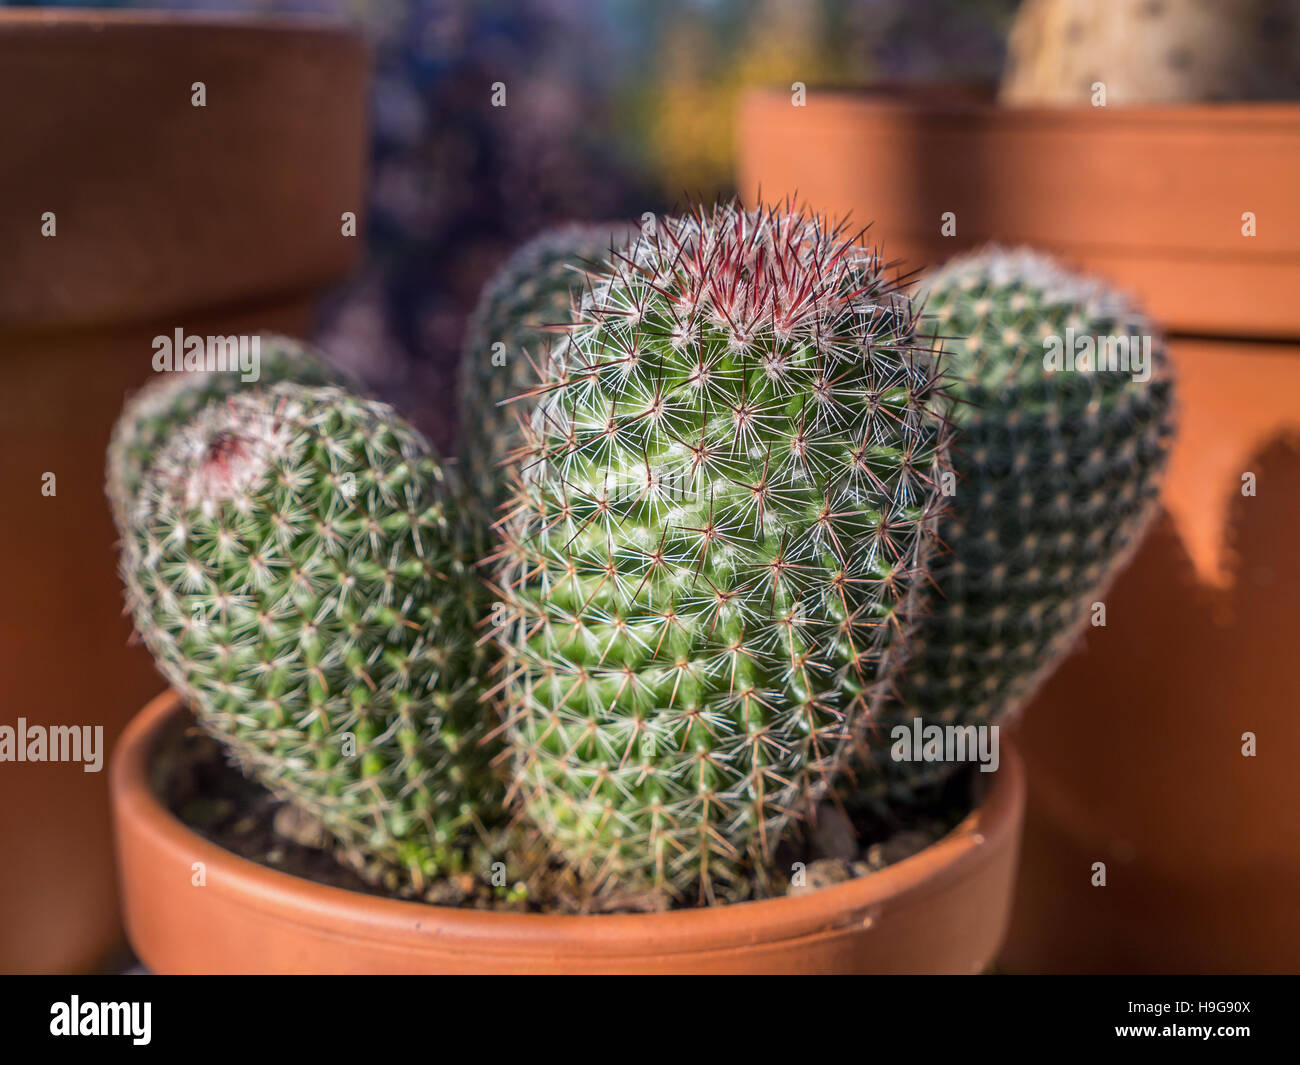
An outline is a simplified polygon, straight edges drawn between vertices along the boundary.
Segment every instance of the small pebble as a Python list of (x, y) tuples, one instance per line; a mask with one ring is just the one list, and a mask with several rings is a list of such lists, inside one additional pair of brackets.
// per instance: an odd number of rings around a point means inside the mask
[(841, 808), (829, 803), (824, 803), (817, 809), (816, 822), (811, 833), (811, 854), (816, 859), (826, 858), (852, 860), (858, 856), (859, 846), (856, 832), (849, 818)]
[(276, 811), (273, 822), (273, 829), (276, 835), (305, 847), (320, 848), (324, 847), (326, 840), (324, 829), (316, 819), (290, 805), (281, 805)]
[(869, 867), (874, 871), (896, 863), (916, 854), (932, 843), (931, 835), (916, 831), (904, 831), (896, 834), (884, 842), (875, 844), (868, 848), (864, 856)]
[(802, 883), (793, 883), (787, 894), (794, 896), (807, 894), (816, 890), (852, 879), (854, 874), (850, 863), (841, 859), (827, 859), (815, 860), (807, 864)]

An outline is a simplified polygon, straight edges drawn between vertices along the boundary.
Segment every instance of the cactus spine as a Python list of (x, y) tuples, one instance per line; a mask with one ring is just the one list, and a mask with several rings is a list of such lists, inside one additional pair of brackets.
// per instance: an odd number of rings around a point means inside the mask
[(596, 272), (567, 338), (543, 368), (495, 570), (507, 608), (501, 634), (515, 776), (526, 812), (561, 854), (591, 882), (714, 899), (742, 898), (788, 828), (826, 789), (847, 753), (848, 725), (876, 703), (910, 628), (934, 525), (938, 463), (945, 450), (938, 368), (915, 331), (912, 303), (885, 278), (879, 257), (819, 219), (770, 209), (748, 212), (733, 204), (666, 220)]
[(346, 851), (362, 851), (381, 874), (415, 885), (465, 864), (479, 824), (500, 800), (487, 770), (477, 680), (481, 663), (473, 642), (477, 582), (465, 560), (466, 532), (458, 526), (442, 468), (423, 439), (386, 405), (353, 397), (339, 389), (282, 384), (211, 403), (165, 441), (144, 477), (129, 519), (121, 565), (136, 626), (167, 679), (185, 696), (203, 727), (224, 742), (245, 773), (317, 817)]

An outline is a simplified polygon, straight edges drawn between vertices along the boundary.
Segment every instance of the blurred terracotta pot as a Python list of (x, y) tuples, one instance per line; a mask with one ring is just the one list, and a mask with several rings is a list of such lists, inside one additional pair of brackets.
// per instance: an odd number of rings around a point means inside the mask
[[(124, 734), (112, 767), (112, 795), (128, 934), (138, 954), (153, 971), (169, 973), (460, 973), (981, 972), (1003, 940), (1023, 809), (1023, 776), (1018, 757), (1009, 747), (982, 803), (953, 832), (921, 853), (873, 875), (797, 897), (653, 915), (546, 916), (461, 910), (379, 898), (303, 880), (241, 859), (196, 835), (159, 803), (151, 786), (151, 758), (161, 743), (191, 720), (171, 693), (152, 701)], [(196, 861), (205, 864), (206, 886), (191, 886)]]
[[(341, 212), (361, 211), (368, 59), (359, 39), (338, 27), (300, 22), (12, 9), (0, 12), (0, 98), (23, 103), (0, 109), (0, 232), (4, 232), (5, 282), (0, 287), (0, 352), (6, 384), (0, 402), (0, 454), (5, 455), (4, 553), (0, 563), (0, 672), (7, 680), (2, 724), (102, 726), (108, 746), (158, 681), (145, 652), (130, 647), (115, 571), (114, 535), (102, 490), (105, 446), (123, 397), (151, 376), (152, 337), (183, 328), (188, 334), (243, 334), (265, 329), (304, 333), (315, 292), (346, 273), (357, 256), (357, 240), (342, 236)], [(0, 971), (48, 971), (90, 968), (120, 942), (104, 773), (84, 773), (81, 764), (12, 763), (0, 777)], [(197, 81), (203, 81), (207, 106), (193, 107)]]
[[(1110, 108), (1002, 108), (976, 92), (940, 89), (899, 93), (809, 93), (806, 107), (792, 107), (789, 94), (757, 91), (745, 99), (740, 113), (738, 183), (743, 195), (773, 199), (796, 194), (817, 210), (852, 214), (891, 257), (918, 268), (985, 241), (1032, 244), (1109, 278), (1141, 297), (1150, 312), (1170, 331), (1244, 337), (1300, 336), (1300, 201), (1294, 194), (1300, 167), (1300, 103)], [(1255, 237), (1242, 234), (1247, 211), (1254, 217)], [(956, 235), (943, 236), (946, 215), (951, 213)]]
[[(1107, 596), (1107, 626), (1091, 630), (1027, 710), (1020, 737), (1029, 767), (1029, 806), (1013, 924), (1000, 964), (1018, 971), (1300, 972), (1300, 774), (1295, 769), (1300, 743), (1300, 685), (1294, 665), (1300, 622), (1300, 346), (1183, 340), (1170, 344), (1179, 375), (1182, 415), (1163, 495), (1165, 514)], [(1106, 887), (1091, 885), (1094, 862), (1106, 863)], [(1243, 494), (1243, 475), (1252, 475), (1255, 495)]]
[[(1290, 663), (1300, 639), (1300, 443), (1300, 205), (1293, 194), (1300, 169), (1300, 106), (1289, 104), (1107, 109), (1002, 109), (971, 95), (810, 94), (807, 109), (791, 108), (788, 95), (762, 93), (747, 99), (742, 116), (740, 185), (770, 198), (796, 192), (816, 210), (856, 216), (887, 253), (913, 271), (987, 240), (1036, 245), (1137, 292), (1173, 337), (1169, 346), (1180, 377), (1180, 426), (1162, 496), (1166, 514), (1107, 596), (1107, 627), (1088, 631), (1082, 645), (1026, 709), (1020, 740), (1030, 782), (1026, 832), (1011, 929), (999, 965), (1025, 971), (1300, 971), (1300, 780), (1293, 763), (1300, 746), (1300, 684)], [(955, 212), (956, 237), (941, 236), (944, 212)], [(1095, 862), (1107, 865), (1106, 887), (1092, 886)], [(1257, 237), (1242, 235), (1244, 212), (1255, 216)], [(1255, 755), (1243, 755), (1247, 732), (1256, 738)], [(1246, 474), (1254, 474), (1255, 495), (1242, 494)]]

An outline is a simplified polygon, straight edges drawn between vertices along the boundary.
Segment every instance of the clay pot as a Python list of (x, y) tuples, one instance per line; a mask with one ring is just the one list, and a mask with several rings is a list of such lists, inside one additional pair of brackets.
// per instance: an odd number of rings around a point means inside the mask
[[(787, 95), (759, 94), (748, 99), (742, 119), (741, 187), (775, 197), (797, 190), (817, 210), (854, 214), (889, 255), (916, 270), (986, 240), (1032, 243), (1137, 292), (1173, 337), (1169, 347), (1179, 375), (1180, 425), (1162, 495), (1166, 514), (1107, 595), (1107, 627), (1092, 630), (1025, 712), (1020, 742), (1026, 761), (1030, 801), (1012, 925), (999, 965), (1020, 971), (1293, 971), (1300, 967), (1300, 856), (1297, 685), (1291, 664), (1300, 636), (1300, 575), (1295, 556), (1300, 522), (1300, 215), (1293, 188), (1300, 169), (1300, 105), (1273, 105), (1007, 111), (974, 99), (811, 94), (806, 112), (791, 107)], [(1241, 235), (1241, 213), (1255, 212), (1258, 237)], [(957, 237), (940, 236), (941, 217), (956, 212)], [(1092, 886), (1095, 862), (1106, 863), (1106, 887)], [(1245, 473), (1255, 474), (1257, 495), (1242, 495)], [(1257, 737), (1255, 756), (1243, 756), (1244, 733)]]
[[(756, 92), (745, 98), (740, 115), (738, 185), (745, 197), (797, 195), (817, 210), (852, 216), (890, 256), (916, 268), (987, 241), (1029, 243), (1108, 278), (1136, 294), (1169, 331), (1211, 336), (1294, 337), (1300, 331), (1300, 203), (1294, 191), (1300, 169), (1300, 103), (1136, 108), (1002, 108), (977, 94), (944, 90), (927, 93), (809, 93), (806, 107), (792, 107), (788, 93)], [(1254, 213), (1256, 236), (1244, 237), (1242, 215)], [(955, 215), (956, 236), (942, 236), (945, 213)]]
[[(111, 788), (127, 928), (136, 951), (151, 970), (169, 973), (457, 973), (982, 972), (1004, 935), (1023, 807), (1023, 776), (1018, 757), (1009, 746), (980, 806), (944, 839), (912, 857), (872, 875), (797, 897), (662, 914), (559, 916), (482, 912), (385, 899), (317, 884), (238, 858), (195, 834), (159, 803), (150, 784), (151, 757), (168, 736), (189, 723), (174, 694), (163, 694), (150, 703), (123, 735), (113, 762)], [(198, 862), (204, 863), (205, 886), (192, 886)]]
[[(312, 299), (323, 285), (343, 277), (359, 255), (359, 241), (341, 235), (341, 212), (362, 209), (368, 57), (352, 33), (315, 23), (139, 14), (0, 10), (0, 97), (23, 104), (0, 109), (0, 230), (5, 236), (5, 282), (0, 287), (0, 350), (5, 382), (0, 405), (0, 454), (5, 455), (4, 552), (0, 565), (0, 674), (7, 679), (2, 724), (103, 726), (106, 746), (159, 682), (145, 651), (131, 646), (115, 569), (114, 534), (103, 494), (104, 451), (123, 397), (152, 376), (152, 338), (182, 327), (188, 334), (245, 334), (267, 329), (302, 334), (309, 328)], [(107, 814), (107, 773), (84, 773), (81, 764), (6, 763), (0, 774), (0, 971), (80, 970), (94, 965), (121, 941)], [(192, 84), (204, 81), (207, 107), (192, 107)], [(54, 236), (42, 235), (44, 212), (54, 213)], [(42, 495), (45, 473), (55, 474), (55, 495)]]
[[(1078, 652), (1064, 662), (1027, 711), (1020, 737), (1029, 767), (1029, 806), (1013, 924), (1000, 964), (1014, 971), (1300, 972), (1300, 774), (1295, 769), (1300, 733), (1294, 660), (1300, 629), (1300, 346), (1181, 340), (1170, 346), (1180, 377), (1182, 420), (1163, 495), (1166, 512), (1107, 596), (1107, 627), (1089, 630)], [(1092, 887), (1092, 863), (1106, 862), (1107, 885)], [(1257, 495), (1242, 495), (1244, 473), (1254, 474)], [(1254, 756), (1242, 755), (1248, 732), (1256, 738)]]

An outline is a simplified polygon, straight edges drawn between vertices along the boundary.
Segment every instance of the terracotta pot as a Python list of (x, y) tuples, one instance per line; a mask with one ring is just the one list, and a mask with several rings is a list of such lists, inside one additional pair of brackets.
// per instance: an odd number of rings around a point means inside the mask
[[(150, 784), (151, 755), (173, 730), (185, 727), (188, 719), (171, 693), (152, 701), (125, 732), (113, 761), (111, 787), (126, 918), (130, 940), (145, 963), (156, 972), (205, 973), (327, 972), (331, 973), (922, 972), (980, 972), (986, 967), (1003, 937), (1023, 809), (1023, 775), (1018, 757), (1008, 744), (982, 804), (944, 839), (915, 856), (873, 875), (799, 897), (653, 915), (552, 916), (479, 912), (379, 898), (310, 882), (238, 858), (195, 834), (158, 803)], [(196, 861), (205, 865), (206, 886), (191, 886)]]
[[(103, 494), (104, 450), (123, 397), (152, 375), (152, 337), (179, 329), (201, 335), (308, 330), (312, 297), (324, 283), (342, 278), (357, 257), (359, 241), (341, 236), (341, 212), (360, 209), (365, 151), (366, 53), (353, 34), (324, 25), (162, 15), (0, 10), (0, 97), (24, 104), (0, 109), (0, 232), (4, 233), (5, 281), (0, 287), (0, 351), (5, 383), (0, 402), (0, 454), (5, 455), (4, 554), (0, 561), (0, 672), (7, 680), (2, 724), (103, 726), (107, 746), (159, 681), (143, 648), (131, 648), (115, 567), (114, 534)], [(0, 774), (0, 970), (29, 972), (89, 968), (121, 942), (108, 823), (106, 773), (84, 773), (80, 764), (6, 763)], [(191, 84), (206, 82), (207, 107), (191, 106)], [(42, 214), (55, 213), (55, 237), (42, 236)], [(56, 474), (54, 497), (41, 494), (46, 472)]]
[[(1171, 349), (1181, 377), (1182, 419), (1163, 496), (1166, 513), (1107, 597), (1107, 627), (1092, 630), (1028, 708), (1020, 737), (1029, 767), (1029, 807), (1013, 924), (1000, 964), (1019, 971), (1300, 972), (1300, 776), (1295, 767), (1300, 745), (1300, 685), (1293, 665), (1300, 621), (1300, 346), (1182, 340)], [(1091, 887), (1091, 864), (1107, 862), (1107, 887)], [(1255, 473), (1258, 495), (1243, 497), (1241, 476)], [(1241, 754), (1246, 732), (1258, 738), (1255, 757)]]
[[(819, 211), (851, 213), (893, 257), (919, 267), (989, 240), (1033, 244), (1110, 278), (1137, 294), (1166, 328), (1174, 332), (1245, 337), (1300, 336), (1300, 201), (1294, 194), (1300, 167), (1300, 103), (1137, 108), (1002, 108), (971, 93), (809, 93), (806, 108), (792, 107), (789, 94), (761, 92), (746, 97), (740, 113), (738, 183), (744, 195), (770, 199), (796, 194)], [(1242, 214), (1254, 212), (1257, 236), (1242, 236)], [(956, 214), (956, 236), (941, 235), (944, 213)]]
[[(1162, 496), (1166, 514), (1107, 596), (1107, 627), (1088, 631), (1080, 647), (1026, 710), (1021, 737), (1031, 798), (1011, 931), (999, 965), (1027, 971), (1292, 971), (1300, 969), (1300, 826), (1300, 782), (1293, 765), (1300, 738), (1293, 650), (1300, 641), (1300, 576), (1294, 552), (1300, 533), (1300, 408), (1300, 209), (1293, 190), (1300, 167), (1300, 105), (1005, 111), (983, 102), (812, 94), (805, 113), (792, 108), (786, 95), (761, 94), (748, 99), (742, 120), (741, 185), (773, 197), (797, 190), (815, 208), (868, 221), (887, 254), (917, 269), (989, 238), (1041, 246), (1138, 292), (1172, 332), (1280, 338), (1278, 342), (1173, 338), (1170, 347), (1180, 375), (1180, 426)], [(957, 213), (957, 238), (939, 236), (939, 218), (949, 210)], [(1255, 211), (1259, 237), (1242, 237), (1240, 215)], [(1107, 863), (1107, 887), (1092, 887), (1092, 863)], [(1242, 496), (1242, 474), (1256, 474), (1257, 496)], [(1241, 755), (1245, 732), (1257, 735), (1257, 756)]]

